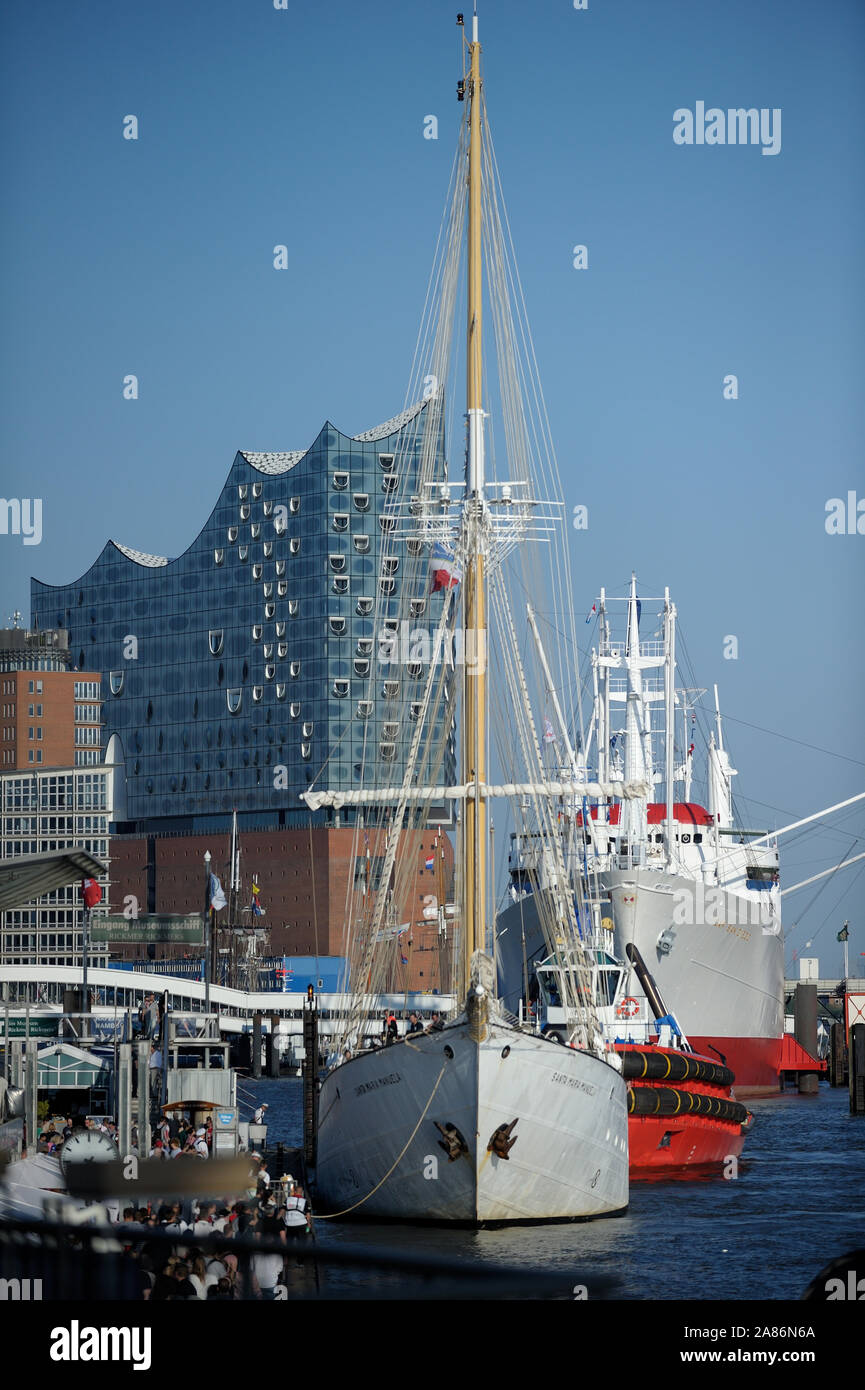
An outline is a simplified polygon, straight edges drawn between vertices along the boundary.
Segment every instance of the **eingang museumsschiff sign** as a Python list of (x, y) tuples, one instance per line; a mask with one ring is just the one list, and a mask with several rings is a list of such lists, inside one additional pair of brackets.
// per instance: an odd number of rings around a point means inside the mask
[(89, 936), (94, 943), (113, 942), (120, 944), (142, 944), (157, 943), (201, 945), (203, 937), (203, 924), (201, 915), (144, 914), (130, 919), (121, 914), (108, 915), (93, 919)]

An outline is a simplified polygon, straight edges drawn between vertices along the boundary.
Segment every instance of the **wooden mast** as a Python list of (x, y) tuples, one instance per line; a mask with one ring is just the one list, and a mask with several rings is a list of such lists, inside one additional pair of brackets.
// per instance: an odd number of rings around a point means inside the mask
[[(486, 783), (486, 590), (481, 530), (484, 504), (484, 440), (482, 398), (482, 372), (481, 81), (477, 15), (473, 15), (468, 88), (470, 110), (468, 242), (467, 389), (468, 444), (465, 511), (468, 534), (464, 595), (465, 653), (463, 767), (464, 783)], [(485, 909), (487, 893), (487, 806), (477, 792), (466, 799), (464, 841), (465, 916), (463, 926), (465, 986), (469, 983), (471, 955), (485, 946)]]

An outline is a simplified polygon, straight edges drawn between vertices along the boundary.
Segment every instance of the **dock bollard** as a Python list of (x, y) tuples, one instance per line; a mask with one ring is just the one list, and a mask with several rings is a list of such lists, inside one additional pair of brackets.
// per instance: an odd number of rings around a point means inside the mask
[(833, 1023), (830, 1036), (829, 1071), (830, 1086), (839, 1087), (847, 1084), (846, 1045), (844, 1022), (839, 1020)]
[(865, 1024), (857, 1023), (850, 1028), (848, 1056), (849, 1076), (850, 1114), (865, 1115)]
[[(817, 1053), (817, 985), (800, 981), (796, 987), (794, 1003), (794, 1038), (810, 1056), (816, 1059)], [(799, 1094), (816, 1094), (819, 1086), (819, 1076), (817, 1072), (799, 1071), (797, 1077)]]

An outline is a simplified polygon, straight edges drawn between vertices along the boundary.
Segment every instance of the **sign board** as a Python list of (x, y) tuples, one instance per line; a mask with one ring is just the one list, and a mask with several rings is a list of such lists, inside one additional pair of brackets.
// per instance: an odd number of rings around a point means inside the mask
[(817, 980), (819, 977), (819, 958), (813, 958), (799, 957), (799, 977), (800, 981), (806, 981)]
[[(29, 1017), (29, 1033), (30, 1037), (57, 1038), (59, 1030), (59, 1015), (50, 1018), (42, 1017)], [(25, 1016), (8, 1016), (9, 1038), (24, 1038), (27, 1034), (25, 1026), (27, 1022)], [(5, 1018), (0, 1014), (0, 1038), (6, 1037), (5, 1024)]]
[(856, 1024), (860, 1023), (865, 1024), (865, 994), (848, 994), (845, 997), (846, 1023), (845, 1032), (848, 1038), (850, 1029)]
[(166, 943), (200, 945), (203, 937), (203, 924), (201, 915), (148, 914), (128, 919), (120, 913), (92, 919), (90, 937), (93, 943), (110, 942), (121, 944), (135, 944)]

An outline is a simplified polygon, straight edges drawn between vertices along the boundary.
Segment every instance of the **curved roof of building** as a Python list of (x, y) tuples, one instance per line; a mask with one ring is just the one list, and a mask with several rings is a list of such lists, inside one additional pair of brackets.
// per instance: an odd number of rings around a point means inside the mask
[[(237, 457), (260, 473), (273, 476), (281, 475), (292, 469), (309, 453), (326, 430), (332, 429), (344, 438), (367, 444), (394, 436), (421, 413), (433, 397), (427, 397), (416, 402), (395, 416), (366, 431), (348, 437), (328, 420), (308, 449), (282, 452), (239, 451)], [(109, 539), (91, 569), (109, 552), (116, 551), (126, 559), (145, 569), (158, 569), (173, 563), (172, 558), (151, 554)], [(60, 589), (68, 586), (47, 584), (43, 581), (33, 580), (41, 589)], [(197, 537), (186, 550), (191, 550), (206, 530), (207, 522)], [(76, 582), (81, 582), (82, 576)]]

